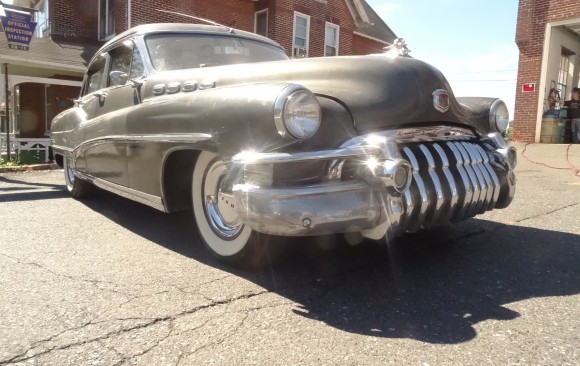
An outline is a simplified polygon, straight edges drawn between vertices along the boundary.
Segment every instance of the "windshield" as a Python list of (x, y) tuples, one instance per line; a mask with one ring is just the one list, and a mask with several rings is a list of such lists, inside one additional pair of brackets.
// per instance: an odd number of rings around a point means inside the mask
[(260, 42), (232, 36), (226, 36), (191, 34), (160, 34), (147, 36), (145, 40), (153, 67), (158, 71), (164, 71), (227, 65), (258, 62), (284, 60), (288, 58), (282, 49)]

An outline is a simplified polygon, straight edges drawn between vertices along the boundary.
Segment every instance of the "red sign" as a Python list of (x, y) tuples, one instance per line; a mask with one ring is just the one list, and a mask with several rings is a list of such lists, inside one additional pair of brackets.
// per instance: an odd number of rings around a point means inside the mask
[(523, 84), (522, 89), (523, 92), (535, 92), (536, 90), (536, 84), (534, 83), (525, 83), (527, 84)]

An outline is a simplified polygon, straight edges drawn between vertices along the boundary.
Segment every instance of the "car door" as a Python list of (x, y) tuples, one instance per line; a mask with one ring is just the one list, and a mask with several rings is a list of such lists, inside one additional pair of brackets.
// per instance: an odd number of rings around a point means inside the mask
[(119, 185), (128, 186), (127, 163), (127, 147), (126, 124), (127, 114), (138, 103), (139, 97), (134, 83), (127, 81), (142, 72), (142, 62), (133, 62), (135, 48), (132, 41), (125, 41), (107, 53), (108, 59), (105, 80), (105, 87), (97, 92), (93, 93), (98, 99), (93, 112), (93, 118), (85, 127), (85, 139), (88, 145), (85, 154), (87, 169), (90, 175), (96, 178)]
[(68, 137), (70, 146), (74, 148), (76, 153), (72, 156), (75, 158), (75, 169), (83, 173), (88, 174), (86, 163), (86, 149), (87, 147), (85, 135), (86, 127), (92, 122), (95, 117), (96, 108), (99, 102), (100, 96), (100, 91), (105, 85), (106, 58), (103, 54), (94, 60), (89, 66), (84, 79), (80, 97), (76, 102), (74, 117), (75, 119), (75, 128), (70, 130)]

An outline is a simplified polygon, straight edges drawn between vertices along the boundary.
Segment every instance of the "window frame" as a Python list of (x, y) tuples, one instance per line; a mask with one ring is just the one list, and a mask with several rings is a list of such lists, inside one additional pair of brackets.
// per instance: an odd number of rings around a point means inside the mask
[(295, 42), (296, 38), (297, 18), (300, 17), (306, 19), (306, 34), (305, 45), (306, 53), (305, 58), (309, 57), (309, 41), (310, 35), (311, 17), (308, 15), (294, 10), (293, 24), (292, 47), (292, 58), (295, 58), (294, 51), (297, 46)]
[[(107, 34), (109, 27), (109, 23), (110, 19), (109, 18), (110, 10), (109, 6), (114, 2), (114, 0), (98, 0), (98, 39), (101, 41), (107, 41), (115, 37), (116, 33), (114, 27), (114, 18), (113, 20), (113, 30), (111, 34)], [(101, 20), (103, 16), (101, 11), (102, 7), (102, 2), (105, 1), (105, 29), (102, 29)]]
[[(254, 33), (257, 34), (261, 35), (265, 37), (268, 37), (269, 19), (269, 9), (265, 8), (254, 13)], [(258, 31), (258, 16), (262, 15), (265, 14), (266, 18), (266, 34), (259, 34)]]
[[(324, 57), (328, 56), (326, 50), (327, 46), (334, 47), (335, 49), (335, 55), (331, 55), (330, 57), (333, 56), (337, 56), (339, 55), (340, 35), (340, 26), (336, 24), (328, 22), (325, 22), (325, 28), (324, 49)], [(327, 45), (326, 40), (328, 32), (328, 28), (332, 28), (336, 30), (336, 45), (332, 46), (333, 45)]]
[(571, 94), (568, 90), (571, 83), (570, 77), (570, 73), (573, 72), (574, 65), (572, 60), (572, 56), (574, 56), (574, 52), (571, 51), (564, 47), (562, 47), (560, 53), (558, 69), (558, 75), (556, 83), (556, 89), (560, 91), (560, 96), (565, 99), (571, 98)]

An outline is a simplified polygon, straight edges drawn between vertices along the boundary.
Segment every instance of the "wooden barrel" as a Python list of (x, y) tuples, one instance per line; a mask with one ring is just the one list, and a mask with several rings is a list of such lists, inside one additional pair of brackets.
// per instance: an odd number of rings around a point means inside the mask
[(542, 119), (542, 123), (540, 137), (540, 143), (557, 143), (558, 135), (558, 118), (550, 116), (546, 116)]

